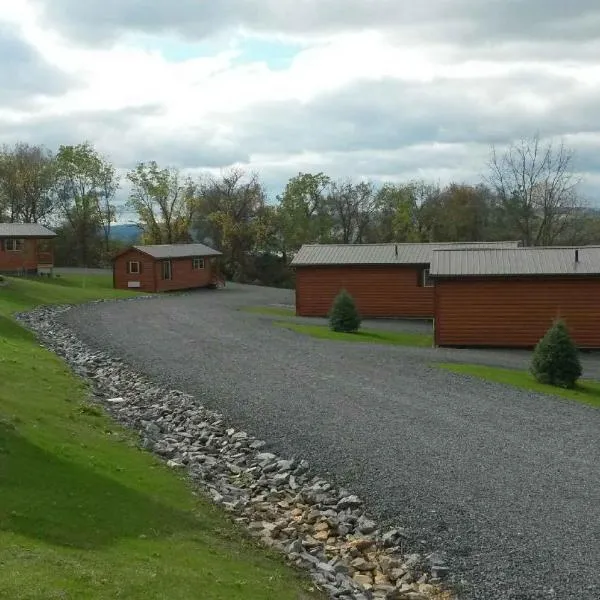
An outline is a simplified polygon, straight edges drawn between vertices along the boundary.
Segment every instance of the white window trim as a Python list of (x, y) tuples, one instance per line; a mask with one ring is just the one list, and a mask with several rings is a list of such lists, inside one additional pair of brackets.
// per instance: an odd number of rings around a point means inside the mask
[[(140, 261), (129, 261), (129, 274), (132, 274), (139, 275), (141, 270), (140, 267)], [(134, 266), (135, 264), (135, 269), (133, 268)]]
[[(205, 262), (204, 257), (194, 257), (192, 260), (192, 269), (195, 270), (203, 270), (205, 267)], [(198, 264), (201, 266), (196, 266), (196, 264)]]
[(431, 269), (427, 268), (422, 270), (422, 287), (434, 287), (434, 285), (433, 280), (429, 277), (430, 270)]
[[(25, 244), (24, 239), (18, 238), (6, 238), (4, 246), (6, 251), (11, 252), (23, 252)], [(7, 247), (9, 242), (12, 242), (13, 247), (11, 248)], [(17, 249), (17, 242), (21, 242), (21, 247)]]
[[(169, 281), (173, 280), (172, 279), (172, 265), (170, 260), (165, 260), (161, 261), (162, 276), (162, 280)], [(169, 277), (165, 277), (165, 264), (169, 264), (168, 272), (169, 270)]]

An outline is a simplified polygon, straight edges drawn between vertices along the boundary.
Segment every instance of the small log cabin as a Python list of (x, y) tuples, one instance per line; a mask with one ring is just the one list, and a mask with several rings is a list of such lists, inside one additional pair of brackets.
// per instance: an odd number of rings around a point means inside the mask
[(219, 268), (218, 258), (221, 253), (203, 244), (167, 244), (163, 245), (136, 245), (125, 250), (113, 258), (113, 286), (118, 289), (138, 289), (150, 292), (160, 292), (205, 287), (217, 286), (223, 283)]
[(29, 224), (15, 223), (0, 223), (0, 273), (18, 275), (51, 274), (54, 266), (53, 250), (51, 243), (52, 239), (56, 237), (56, 233), (41, 225), (33, 223)]
[(548, 247), (502, 249), (435, 251), (430, 272), (435, 284), (434, 338), (436, 346), (474, 347), (533, 348), (557, 317), (564, 320), (576, 344), (581, 348), (600, 348), (600, 247), (589, 246), (580, 248)]
[(433, 282), (428, 274), (434, 250), (440, 248), (484, 247), (517, 247), (519, 242), (506, 241), (502, 242), (445, 243), (334, 244), (303, 245), (291, 263), (296, 272), (296, 315), (301, 316), (326, 317), (335, 297), (342, 289), (346, 289), (354, 298), (361, 316), (368, 318), (420, 318), (431, 319), (434, 314), (434, 299)]

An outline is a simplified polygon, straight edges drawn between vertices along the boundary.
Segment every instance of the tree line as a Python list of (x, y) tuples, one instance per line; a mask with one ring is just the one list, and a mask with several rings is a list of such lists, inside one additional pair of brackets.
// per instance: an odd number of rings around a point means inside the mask
[[(234, 280), (284, 286), (293, 284), (288, 262), (303, 243), (362, 243), (520, 240), (524, 245), (568, 245), (600, 243), (600, 212), (588, 205), (578, 193), (579, 178), (574, 174), (573, 152), (562, 144), (544, 143), (536, 136), (518, 141), (501, 152), (492, 147), (485, 175), (478, 184), (454, 183), (442, 185), (422, 180), (381, 183), (332, 178), (323, 173), (300, 173), (292, 178), (272, 203), (258, 174), (232, 168), (217, 176), (205, 175), (194, 179), (171, 167), (160, 166), (154, 161), (141, 163), (121, 177), (113, 164), (89, 143), (60, 147), (56, 153), (41, 146), (18, 143), (0, 150), (0, 219), (5, 222), (46, 223), (58, 232), (55, 248), (57, 264), (77, 266), (107, 266), (122, 244), (111, 237), (111, 228), (126, 210), (135, 213), (142, 231), (142, 243), (202, 242), (223, 251), (223, 272)], [(126, 203), (119, 206), (116, 200), (120, 187), (129, 191)]]

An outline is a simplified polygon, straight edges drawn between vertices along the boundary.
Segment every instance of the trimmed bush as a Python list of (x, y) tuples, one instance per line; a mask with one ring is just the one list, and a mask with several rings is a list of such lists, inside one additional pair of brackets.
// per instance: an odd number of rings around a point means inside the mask
[(531, 365), (531, 372), (538, 382), (564, 388), (573, 388), (582, 373), (582, 369), (577, 349), (569, 334), (567, 327), (562, 320), (557, 320), (538, 343), (535, 348)]
[(342, 290), (335, 299), (330, 310), (329, 319), (330, 329), (337, 332), (342, 332), (351, 333), (356, 332), (360, 328), (361, 320), (360, 316), (353, 298), (346, 290)]

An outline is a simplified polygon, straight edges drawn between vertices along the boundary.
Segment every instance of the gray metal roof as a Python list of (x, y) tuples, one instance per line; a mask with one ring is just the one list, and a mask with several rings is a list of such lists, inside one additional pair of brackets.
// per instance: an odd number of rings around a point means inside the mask
[(197, 243), (193, 244), (174, 244), (152, 245), (137, 245), (133, 247), (157, 259), (192, 257), (197, 256), (201, 257), (208, 256), (220, 256), (222, 253), (203, 244)]
[(56, 237), (56, 233), (45, 227), (39, 224), (4, 223), (0, 223), (0, 237), (34, 238), (45, 238)]
[(498, 247), (517, 248), (520, 242), (512, 241), (497, 242), (441, 243), (414, 243), (362, 244), (313, 244), (303, 245), (291, 263), (292, 266), (333, 265), (429, 264), (432, 259), (434, 250), (445, 248), (465, 248)]
[[(600, 246), (585, 246), (579, 247), (535, 247), (503, 249), (435, 250), (429, 273), (434, 277), (487, 276), (556, 275), (600, 275)], [(576, 250), (578, 255), (578, 260), (576, 263)]]

